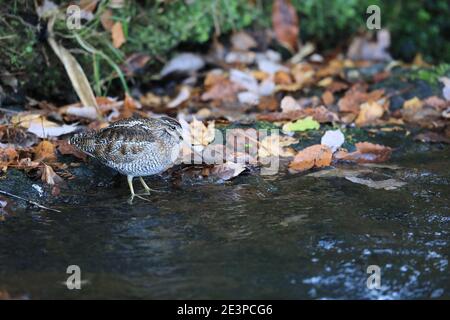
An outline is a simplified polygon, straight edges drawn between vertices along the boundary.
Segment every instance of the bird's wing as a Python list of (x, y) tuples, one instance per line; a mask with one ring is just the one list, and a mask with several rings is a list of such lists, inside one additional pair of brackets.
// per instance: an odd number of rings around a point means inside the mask
[(95, 145), (94, 156), (106, 162), (124, 163), (132, 161), (141, 157), (148, 150), (159, 150), (159, 140), (157, 137), (159, 130), (144, 126), (137, 122), (129, 121), (121, 123), (119, 121), (98, 132), (95, 141)]

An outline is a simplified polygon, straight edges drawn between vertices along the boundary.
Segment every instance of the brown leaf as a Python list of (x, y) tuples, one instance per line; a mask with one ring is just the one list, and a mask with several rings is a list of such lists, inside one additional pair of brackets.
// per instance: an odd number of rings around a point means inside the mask
[(274, 76), (274, 80), (275, 84), (279, 84), (286, 85), (290, 84), (293, 82), (291, 77), (290, 74), (284, 71), (277, 71)]
[(45, 140), (41, 142), (34, 148), (34, 161), (42, 161), (51, 162), (56, 161), (55, 146), (50, 142)]
[(63, 182), (63, 179), (57, 175), (51, 167), (45, 164), (43, 164), (43, 168), (42, 173), (41, 180), (50, 185), (54, 185)]
[(23, 158), (21, 159), (20, 159), (16, 168), (22, 170), (28, 170), (37, 168), (40, 164), (40, 162), (34, 161), (33, 161), (29, 158)]
[(240, 89), (239, 85), (225, 78), (222, 82), (217, 82), (210, 87), (207, 91), (202, 94), (201, 100), (206, 101), (213, 100), (221, 102), (232, 102), (236, 101), (237, 93)]
[(372, 101), (376, 101), (380, 99), (384, 94), (384, 90), (380, 89), (381, 90), (376, 90), (369, 93), (366, 92), (366, 86), (357, 84), (347, 91), (345, 95), (339, 100), (338, 104), (340, 112), (348, 112), (356, 114), (359, 114), (361, 104)]
[(421, 133), (415, 136), (414, 139), (415, 140), (427, 143), (443, 143), (450, 144), (450, 138), (447, 137), (442, 134), (436, 133), (438, 132), (426, 131), (428, 132)]
[(332, 92), (327, 90), (327, 91), (324, 92), (322, 96), (322, 100), (324, 103), (324, 104), (328, 106), (329, 105), (333, 104), (335, 100), (334, 96)]
[(320, 106), (315, 108), (307, 108), (298, 110), (294, 110), (286, 112), (274, 112), (266, 114), (261, 114), (257, 115), (257, 119), (263, 121), (277, 122), (280, 121), (293, 121), (304, 118), (310, 116), (315, 120), (320, 123), (324, 123), (339, 122), (339, 117), (334, 113), (323, 106)]
[(47, 40), (52, 49), (58, 57), (63, 64), (68, 75), (72, 85), (80, 100), (83, 106), (90, 107), (94, 107), (98, 110), (97, 102), (94, 94), (86, 75), (83, 70), (81, 66), (72, 54), (64, 47), (61, 44), (57, 43), (54, 37), (50, 36)]
[(360, 127), (370, 125), (376, 124), (377, 121), (382, 117), (384, 113), (384, 109), (383, 106), (376, 102), (366, 102), (368, 103), (363, 103), (360, 107), (360, 112), (358, 116), (355, 121), (355, 124)]
[(119, 20), (117, 23), (116, 21), (112, 27), (111, 32), (113, 42), (113, 46), (116, 48), (120, 48), (126, 41), (125, 36), (123, 30), (122, 24)]
[(288, 136), (282, 136), (273, 134), (264, 138), (259, 144), (258, 153), (258, 157), (268, 157), (272, 156), (279, 157), (286, 157), (295, 155), (292, 148), (285, 148), (293, 144), (298, 142), (298, 140), (292, 137)]
[(229, 180), (243, 172), (246, 169), (245, 164), (241, 163), (227, 162), (224, 163), (219, 165), (214, 166), (210, 171), (210, 175), (214, 177), (224, 181)]
[(84, 161), (86, 161), (87, 157), (86, 153), (81, 152), (74, 147), (73, 145), (69, 144), (67, 140), (61, 140), (57, 141), (57, 148), (61, 155), (71, 155)]
[(297, 153), (293, 161), (289, 164), (289, 168), (295, 171), (303, 171), (308, 170), (314, 167), (318, 167), (317, 168), (329, 166), (331, 164), (332, 156), (332, 152), (330, 148), (324, 145), (317, 144), (306, 148)]
[(278, 102), (276, 98), (272, 96), (264, 96), (259, 98), (258, 110), (263, 111), (274, 111), (278, 109)]
[(350, 161), (360, 163), (375, 163), (384, 162), (388, 160), (393, 150), (389, 147), (377, 144), (366, 142), (355, 143), (356, 151), (349, 153), (343, 150), (339, 151), (334, 154), (334, 159), (339, 160)]
[(101, 14), (100, 19), (102, 25), (105, 30), (110, 32), (112, 30), (114, 23), (113, 17), (113, 13), (112, 9), (108, 8)]
[(432, 107), (438, 109), (442, 110), (446, 108), (448, 106), (450, 106), (450, 103), (447, 101), (436, 96), (430, 96), (423, 101), (424, 105)]
[(146, 54), (140, 53), (135, 53), (131, 55), (130, 55), (121, 66), (121, 68), (127, 76), (132, 76), (136, 74), (143, 69), (150, 60), (150, 56)]
[(275, 0), (273, 5), (272, 16), (272, 21), (273, 27), (277, 40), (285, 47), (292, 52), (296, 52), (298, 49), (299, 25), (299, 20), (295, 9), (291, 4), (290, 0)]
[(429, 105), (425, 105), (423, 101), (416, 97), (412, 98), (412, 99), (405, 101), (402, 109), (401, 113), (405, 122), (409, 123), (413, 123), (425, 128), (440, 128), (445, 126), (445, 122), (441, 118), (441, 111), (438, 109)]
[(244, 31), (240, 31), (235, 33), (231, 36), (230, 41), (232, 45), (232, 49), (238, 51), (247, 51), (257, 46), (257, 43), (253, 37)]
[(0, 148), (0, 170), (1, 170), (5, 171), (10, 164), (17, 160), (19, 156), (15, 148), (11, 147), (8, 147), (4, 148)]

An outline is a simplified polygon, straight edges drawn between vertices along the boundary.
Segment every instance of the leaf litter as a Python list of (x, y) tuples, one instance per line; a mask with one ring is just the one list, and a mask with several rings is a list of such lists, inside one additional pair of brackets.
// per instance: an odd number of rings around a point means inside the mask
[[(189, 52), (175, 54), (167, 61), (153, 80), (164, 85), (165, 79), (177, 75), (172, 85), (175, 90), (162, 93), (152, 87), (143, 92), (136, 85), (131, 94), (123, 93), (123, 98), (95, 96), (84, 71), (73, 55), (57, 41), (52, 29), (58, 7), (39, 8), (41, 17), (48, 19), (49, 44), (62, 63), (80, 102), (56, 107), (39, 103), (11, 117), (5, 115), (0, 126), (0, 165), (3, 172), (11, 168), (34, 172), (47, 184), (58, 187), (67, 175), (67, 168), (78, 161), (86, 161), (86, 156), (67, 144), (66, 138), (76, 131), (103, 128), (113, 121), (132, 116), (152, 117), (166, 114), (178, 118), (183, 127), (184, 144), (183, 153), (189, 157), (195, 154), (219, 154), (225, 162), (221, 164), (203, 164), (202, 174), (218, 181), (227, 181), (241, 174), (252, 166), (261, 166), (255, 158), (283, 157), (289, 160), (289, 172), (295, 173), (323, 169), (313, 174), (331, 172), (327, 168), (341, 163), (364, 164), (377, 164), (387, 162), (395, 148), (361, 140), (346, 139), (350, 129), (356, 126), (368, 132), (390, 130), (386, 126), (394, 123), (401, 128), (409, 126), (427, 129), (415, 136), (420, 142), (449, 143), (450, 81), (448, 77), (440, 78), (443, 88), (441, 94), (424, 98), (414, 97), (406, 99), (399, 110), (391, 107), (391, 98), (397, 93), (389, 93), (378, 84), (391, 76), (390, 35), (387, 30), (356, 37), (346, 52), (329, 55), (316, 52), (315, 45), (309, 43), (302, 45), (299, 40), (300, 21), (291, 2), (287, 0), (275, 0), (272, 13), (272, 31), (264, 41), (269, 43), (274, 40), (289, 50), (293, 56), (288, 58), (260, 43), (252, 32), (238, 31), (230, 35), (230, 45), (221, 44), (215, 39), (208, 54)], [(217, 131), (244, 124), (256, 126), (261, 122), (268, 123), (282, 133), (255, 139), (250, 129), (237, 129), (237, 135), (247, 141), (248, 147), (256, 150), (256, 156), (250, 156), (225, 143), (221, 144), (215, 140)], [(126, 44), (124, 26), (113, 18), (110, 10), (106, 10), (101, 20), (104, 29), (111, 34), (111, 45), (117, 49)], [(376, 189), (390, 190), (403, 186), (404, 182), (394, 179), (374, 180), (340, 172), (347, 180)], [(150, 58), (147, 54), (135, 52), (127, 56), (120, 68), (129, 77), (144, 69)], [(324, 130), (319, 143), (301, 148), (303, 137)], [(381, 71), (364, 79), (359, 71), (381, 62), (385, 63)], [(72, 164), (62, 164), (59, 157), (72, 157)], [(405, 69), (409, 65), (395, 62)], [(84, 9), (87, 18), (90, 11)]]

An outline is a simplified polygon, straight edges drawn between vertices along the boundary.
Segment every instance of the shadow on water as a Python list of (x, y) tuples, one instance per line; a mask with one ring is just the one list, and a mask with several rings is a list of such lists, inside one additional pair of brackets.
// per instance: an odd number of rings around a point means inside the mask
[[(450, 298), (450, 276), (448, 264), (450, 187), (449, 153), (447, 149), (419, 157), (396, 159), (397, 169), (373, 168), (375, 175), (396, 178), (408, 183), (398, 190), (377, 190), (353, 183), (341, 177), (316, 178), (311, 176), (282, 174), (264, 177), (253, 175), (242, 176), (229, 183), (186, 186), (179, 190), (165, 186), (162, 180), (155, 182), (168, 192), (153, 194), (151, 202), (137, 201), (132, 207), (126, 203), (126, 184), (117, 188), (103, 188), (82, 196), (86, 199), (76, 206), (67, 205), (61, 213), (25, 210), (17, 212), (0, 223), (0, 291), (5, 290), (12, 296), (37, 298), (333, 298)], [(81, 290), (68, 290), (64, 283), (68, 264), (81, 266), (83, 282)], [(366, 288), (368, 265), (378, 265), (381, 269), (381, 290)]]

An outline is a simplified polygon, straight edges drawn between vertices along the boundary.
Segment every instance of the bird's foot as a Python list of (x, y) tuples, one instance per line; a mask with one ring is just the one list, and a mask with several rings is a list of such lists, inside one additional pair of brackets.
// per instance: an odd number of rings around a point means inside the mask
[[(145, 201), (150, 202), (151, 202), (151, 200), (147, 198), (146, 199), (143, 195), (139, 194), (135, 194), (131, 195), (128, 201), (128, 202), (131, 206), (133, 203), (134, 198), (138, 198)], [(147, 193), (146, 195), (148, 195)]]
[(161, 193), (167, 192), (164, 190), (158, 190), (149, 188), (145, 188), (145, 194), (148, 195), (152, 192)]

